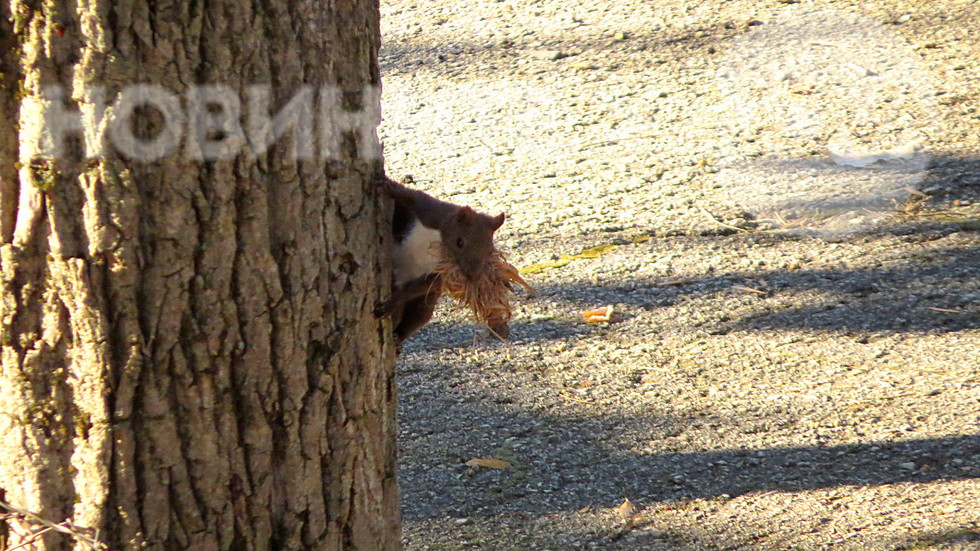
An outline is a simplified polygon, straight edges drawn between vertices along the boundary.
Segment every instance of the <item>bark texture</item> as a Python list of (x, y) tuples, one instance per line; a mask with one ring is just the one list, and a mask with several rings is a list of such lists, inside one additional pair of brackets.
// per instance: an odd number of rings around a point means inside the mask
[[(43, 124), (43, 108), (29, 102), (52, 83), (65, 89), (64, 109), (95, 113), (97, 87), (104, 87), (108, 103), (128, 84), (158, 84), (181, 96), (189, 84), (220, 83), (242, 94), (249, 84), (272, 84), (274, 110), (303, 86), (336, 86), (354, 98), (365, 85), (380, 85), (376, 56), (380, 38), (377, 0), (312, 0), (173, 2), (134, 0), (17, 0), (0, 4), (0, 234), (2, 371), (0, 377), (0, 489), (6, 500), (54, 522), (65, 520), (93, 529), (113, 549), (398, 549), (393, 351), (370, 310), (390, 277), (384, 255), (383, 208), (368, 183), (374, 160), (357, 155), (354, 137), (335, 159), (294, 160), (288, 134), (263, 155), (204, 162), (191, 159), (180, 150), (153, 163), (139, 162), (76, 135), (59, 157), (39, 156), (23, 134)], [(136, 134), (155, 135), (161, 120), (149, 113), (133, 118)], [(38, 541), (38, 549), (71, 549), (72, 539), (52, 532)], [(18, 545), (24, 527), (11, 526), (9, 545)], [(97, 131), (87, 117), (85, 135)]]

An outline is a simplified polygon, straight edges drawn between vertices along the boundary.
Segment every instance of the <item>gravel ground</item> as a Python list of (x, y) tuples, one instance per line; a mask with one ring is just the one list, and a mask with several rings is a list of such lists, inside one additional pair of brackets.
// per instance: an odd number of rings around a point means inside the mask
[[(405, 542), (408, 550), (743, 549), (980, 549), (980, 70), (980, 3), (971, 1), (896, 2), (680, 1), (590, 3), (576, 0), (424, 2), (385, 0), (383, 10), (384, 121), (381, 130), (389, 175), (412, 175), (420, 188), (455, 202), (509, 215), (497, 239), (539, 294), (518, 296), (510, 343), (475, 339), (481, 332), (448, 303), (407, 345), (399, 363), (401, 474)], [(607, 304), (616, 308), (612, 323), (585, 324), (580, 312)], [(506, 460), (507, 469), (468, 467), (472, 458)], [(620, 508), (626, 498), (633, 506), (627, 522)]]

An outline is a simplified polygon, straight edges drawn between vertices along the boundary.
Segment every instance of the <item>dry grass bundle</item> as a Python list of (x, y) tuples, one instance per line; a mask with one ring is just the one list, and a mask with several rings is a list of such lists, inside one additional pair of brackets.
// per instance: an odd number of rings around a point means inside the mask
[(493, 331), (505, 326), (512, 316), (509, 298), (512, 291), (512, 282), (516, 282), (529, 290), (534, 291), (521, 277), (516, 268), (507, 261), (504, 253), (494, 249), (486, 269), (474, 278), (467, 278), (456, 264), (448, 260), (445, 254), (441, 255), (443, 259), (435, 268), (442, 281), (443, 291), (452, 298), (470, 309), (476, 322), (485, 324)]

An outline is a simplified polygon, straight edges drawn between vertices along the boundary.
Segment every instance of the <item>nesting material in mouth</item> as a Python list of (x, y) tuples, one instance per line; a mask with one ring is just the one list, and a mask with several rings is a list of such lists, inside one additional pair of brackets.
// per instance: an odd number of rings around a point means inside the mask
[(500, 251), (495, 249), (484, 269), (474, 276), (468, 278), (456, 264), (448, 260), (448, 255), (443, 253), (435, 271), (439, 274), (444, 292), (459, 303), (470, 309), (475, 322), (485, 324), (492, 329), (506, 324), (512, 317), (510, 302), (510, 296), (513, 291), (513, 283), (518, 283), (533, 293), (533, 289), (519, 274), (518, 270), (506, 260), (506, 255)]

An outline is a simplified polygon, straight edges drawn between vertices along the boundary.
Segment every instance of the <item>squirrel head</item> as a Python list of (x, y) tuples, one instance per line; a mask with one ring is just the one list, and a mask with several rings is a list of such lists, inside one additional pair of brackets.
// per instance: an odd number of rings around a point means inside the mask
[(462, 206), (441, 229), (442, 242), (450, 258), (466, 276), (473, 276), (485, 269), (495, 249), (493, 241), (494, 232), (502, 225), (506, 217), (504, 213), (494, 217), (480, 213), (467, 206)]

